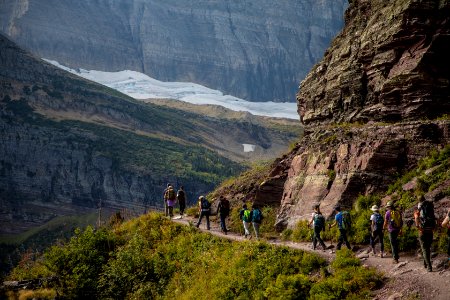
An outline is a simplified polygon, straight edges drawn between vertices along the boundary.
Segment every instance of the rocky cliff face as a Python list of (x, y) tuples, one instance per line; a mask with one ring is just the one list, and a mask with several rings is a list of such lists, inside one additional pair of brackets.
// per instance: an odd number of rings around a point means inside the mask
[(234, 159), (240, 159), (234, 145), (242, 147), (242, 143), (251, 143), (263, 150), (285, 148), (275, 144), (287, 144), (296, 133), (292, 131), (284, 133), (283, 125), (266, 126), (256, 117), (238, 119), (214, 118), (192, 112), (142, 103), (110, 89), (74, 76), (30, 55), (5, 37), (0, 35), (0, 233), (17, 233), (44, 223), (54, 217), (95, 211), (99, 207), (116, 210), (123, 208), (140, 213), (151, 207), (162, 206), (161, 195), (167, 182), (185, 186), (189, 203), (193, 203), (198, 195), (207, 193), (221, 180), (242, 170), (243, 166), (218, 154), (227, 155), (235, 151)]
[[(450, 4), (446, 1), (416, 1), (412, 0), (378, 1), (355, 0), (351, 2), (346, 14), (345, 28), (332, 43), (321, 62), (313, 68), (301, 85), (297, 98), (300, 116), (306, 127), (305, 136), (291, 153), (275, 163), (270, 173), (254, 194), (254, 202), (265, 203), (266, 193), (272, 203), (278, 200), (281, 206), (276, 225), (279, 229), (295, 225), (298, 220), (309, 218), (314, 203), (320, 203), (322, 211), (331, 217), (333, 205), (339, 204), (346, 208), (350, 208), (358, 196), (385, 192), (396, 176), (412, 168), (431, 150), (439, 149), (450, 142), (449, 128), (450, 98), (449, 51), (450, 39)], [(433, 197), (429, 199), (437, 201), (443, 197)]]
[(329, 42), (342, 27), (342, 15), (347, 4), (347, 0), (306, 0), (272, 1), (260, 0), (244, 1), (173, 0), (169, 1), (151, 0), (88, 1), (52, 0), (46, 1), (30, 0), (8, 0), (0, 2), (0, 29), (20, 44), (39, 56), (56, 60), (68, 66), (111, 71), (129, 69), (142, 72), (160, 80), (195, 82), (246, 99), (256, 101), (294, 101), (299, 79), (303, 78), (313, 64), (318, 61)]

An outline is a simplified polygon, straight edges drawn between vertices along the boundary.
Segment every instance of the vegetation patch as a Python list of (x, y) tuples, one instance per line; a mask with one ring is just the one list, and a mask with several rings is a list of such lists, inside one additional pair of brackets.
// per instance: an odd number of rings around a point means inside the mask
[(45, 287), (57, 292), (62, 298), (167, 299), (339, 299), (347, 297), (360, 298), (368, 295), (371, 289), (381, 284), (381, 275), (372, 270), (363, 268), (350, 252), (340, 251), (335, 262), (328, 267), (325, 260), (313, 254), (284, 247), (278, 247), (261, 242), (233, 242), (217, 238), (205, 233), (201, 233), (194, 227), (178, 225), (155, 213), (151, 213), (112, 228), (104, 228), (97, 230), (89, 228), (84, 231), (78, 231), (67, 243), (53, 246), (43, 256), (13, 270), (9, 279), (13, 280), (55, 276), (56, 282)]

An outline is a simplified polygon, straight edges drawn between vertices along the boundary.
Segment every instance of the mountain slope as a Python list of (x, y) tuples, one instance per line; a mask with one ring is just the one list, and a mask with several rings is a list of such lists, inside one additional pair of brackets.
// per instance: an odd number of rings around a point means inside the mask
[(217, 150), (237, 160), (246, 158), (250, 155), (223, 145), (230, 144), (248, 143), (258, 145), (262, 150), (271, 148), (271, 142), (279, 143), (284, 140), (286, 146), (294, 132), (267, 127), (250, 120), (229, 121), (140, 102), (110, 89), (77, 77), (35, 58), (19, 48), (6, 38), (0, 36), (0, 98), (1, 109), (0, 166), (1, 232), (19, 232), (42, 223), (56, 216), (89, 212), (100, 206), (116, 209), (125, 208), (142, 211), (149, 206), (161, 206), (161, 193), (167, 182), (186, 186), (190, 202), (194, 201), (195, 197), (213, 188), (220, 180), (242, 170), (243, 166), (217, 154)]
[[(450, 32), (450, 3), (446, 1), (416, 1), (412, 0), (380, 1), (353, 0), (347, 10), (345, 27), (331, 44), (322, 61), (313, 68), (301, 85), (298, 95), (298, 110), (305, 125), (305, 135), (290, 153), (275, 161), (262, 182), (250, 184), (252, 197), (248, 199), (259, 203), (279, 203), (281, 207), (276, 222), (279, 229), (295, 226), (299, 220), (309, 219), (313, 204), (320, 203), (322, 212), (331, 218), (336, 203), (349, 210), (360, 195), (371, 195), (386, 192), (397, 176), (414, 168), (421, 159), (433, 151), (442, 149), (450, 143), (450, 83), (448, 51)], [(417, 190), (418, 195), (428, 194), (432, 190)], [(428, 197), (435, 201), (445, 201), (443, 197)]]
[(51, 59), (72, 67), (107, 71), (136, 70), (162, 81), (195, 82), (247, 100), (256, 101), (294, 101), (298, 83), (321, 56), (328, 43), (342, 26), (342, 15), (347, 4), (347, 0), (293, 0), (278, 2), (263, 0), (240, 1), (178, 0), (163, 1), (159, 0), (79, 1), (61, 0), (8, 0), (0, 2), (0, 29), (20, 45), (27, 48), (37, 55)]

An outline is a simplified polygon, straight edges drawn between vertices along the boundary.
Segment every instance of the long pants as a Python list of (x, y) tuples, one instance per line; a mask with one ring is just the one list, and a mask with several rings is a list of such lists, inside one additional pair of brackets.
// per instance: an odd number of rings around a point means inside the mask
[(373, 232), (370, 238), (370, 244), (373, 249), (375, 249), (375, 246), (378, 240), (380, 243), (380, 248), (381, 252), (384, 252), (384, 237), (383, 230), (377, 230)]
[(226, 226), (226, 219), (227, 215), (223, 214), (219, 214), (220, 220), (220, 222), (221, 230), (226, 233), (228, 230)]
[(173, 207), (172, 206), (168, 206), (168, 214), (171, 219), (173, 216)]
[(250, 223), (245, 221), (243, 221), (244, 230), (245, 232), (245, 236), (250, 235), (249, 227)]
[(425, 231), (419, 234), (419, 241), (422, 251), (424, 262), (424, 266), (430, 271), (432, 270), (431, 257), (431, 247), (433, 239), (433, 232), (431, 231)]
[(345, 243), (346, 247), (349, 249), (351, 249), (350, 244), (347, 239), (347, 233), (345, 229), (343, 229), (339, 228), (340, 234), (337, 245), (337, 250), (340, 250), (343, 243)]
[(393, 230), (395, 231), (389, 232), (389, 236), (391, 247), (392, 255), (394, 260), (398, 260), (399, 258), (399, 244), (398, 239), (399, 231), (397, 230)]
[(183, 215), (184, 213), (185, 207), (185, 203), (183, 202), (179, 202), (180, 215)]
[(324, 241), (321, 238), (320, 233), (322, 230), (323, 229), (315, 225), (314, 229), (313, 240), (313, 249), (316, 249), (317, 242), (319, 242), (323, 249), (325, 250), (326, 248)]
[(169, 217), (169, 210), (168, 205), (166, 200), (164, 200), (164, 209), (166, 218), (168, 215)]
[(205, 217), (206, 217), (207, 229), (208, 230), (210, 230), (210, 222), (209, 218), (210, 214), (210, 211), (201, 211), (200, 214), (198, 221), (196, 225), (197, 229), (200, 226), (202, 218)]
[(449, 259), (450, 257), (450, 227), (447, 232), (448, 238), (448, 245), (447, 252)]
[(255, 222), (252, 222), (253, 227), (255, 232), (256, 239), (259, 239), (259, 232), (260, 224)]

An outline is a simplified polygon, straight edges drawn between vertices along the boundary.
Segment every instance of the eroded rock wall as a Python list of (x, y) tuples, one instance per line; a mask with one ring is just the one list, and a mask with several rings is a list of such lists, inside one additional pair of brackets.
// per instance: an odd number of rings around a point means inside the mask
[(179, 81), (196, 82), (251, 101), (294, 101), (298, 83), (306, 74), (312, 65), (319, 60), (331, 40), (343, 26), (343, 13), (348, 0), (295, 0), (279, 1), (257, 0), (244, 1), (176, 0), (118, 0), (114, 1), (60, 0), (6, 0), (0, 2), (0, 29), (21, 45), (39, 56), (56, 60), (68, 66), (110, 71), (136, 70), (163, 81)]

